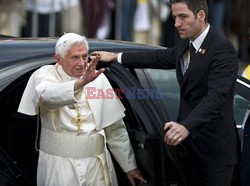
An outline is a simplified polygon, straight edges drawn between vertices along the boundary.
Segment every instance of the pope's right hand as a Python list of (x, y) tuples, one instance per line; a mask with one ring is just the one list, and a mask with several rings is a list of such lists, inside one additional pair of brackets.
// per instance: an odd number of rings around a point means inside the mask
[(82, 77), (75, 82), (74, 91), (76, 91), (84, 86), (90, 82), (95, 80), (99, 75), (105, 71), (105, 70), (106, 69), (102, 68), (98, 70), (96, 70), (96, 67), (100, 59), (100, 57), (98, 56), (94, 56), (96, 57), (93, 57), (91, 61), (88, 65)]

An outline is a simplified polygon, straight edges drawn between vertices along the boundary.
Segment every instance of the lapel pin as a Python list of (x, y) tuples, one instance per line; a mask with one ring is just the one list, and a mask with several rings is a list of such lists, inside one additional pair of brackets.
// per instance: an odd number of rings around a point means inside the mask
[(205, 54), (206, 50), (201, 48), (199, 49), (199, 53)]

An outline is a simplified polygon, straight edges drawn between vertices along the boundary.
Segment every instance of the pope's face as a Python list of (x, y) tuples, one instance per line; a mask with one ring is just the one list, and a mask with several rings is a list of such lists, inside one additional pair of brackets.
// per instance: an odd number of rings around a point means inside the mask
[(175, 21), (175, 26), (177, 29), (179, 33), (181, 39), (189, 39), (194, 40), (201, 34), (203, 30), (202, 30), (205, 23), (205, 13), (202, 9), (200, 12), (198, 12), (196, 16), (194, 14), (188, 7), (186, 3), (176, 3), (172, 4), (172, 14)]
[(76, 45), (72, 45), (65, 57), (63, 58), (57, 55), (55, 56), (57, 63), (61, 65), (64, 71), (69, 75), (73, 77), (77, 77), (77, 78), (81, 77), (84, 73), (86, 69), (86, 67), (88, 63), (88, 52), (86, 47), (85, 44), (74, 44)]

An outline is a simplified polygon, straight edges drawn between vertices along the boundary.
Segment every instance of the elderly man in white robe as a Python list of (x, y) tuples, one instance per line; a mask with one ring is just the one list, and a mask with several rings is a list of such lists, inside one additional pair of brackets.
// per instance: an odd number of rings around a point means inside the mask
[(96, 70), (96, 66), (100, 58), (97, 56), (88, 63), (88, 44), (85, 37), (79, 35), (74, 33), (68, 33), (59, 38), (56, 44), (54, 57), (57, 63), (53, 65), (44, 66), (34, 72), (30, 78), (22, 97), (18, 110), (18, 112), (30, 115), (40, 115), (42, 125), (41, 130), (39, 156), (37, 172), (37, 186), (50, 186), (54, 185), (63, 186), (114, 186), (118, 185), (115, 172), (109, 152), (107, 149), (106, 144), (125, 173), (126, 173), (131, 185), (135, 185), (137, 178), (141, 183), (146, 182), (137, 167), (133, 150), (123, 121), (124, 113), (124, 108), (119, 100), (114, 95), (114, 99), (88, 99), (86, 93), (88, 87), (105, 90), (112, 88), (104, 74), (104, 69)]

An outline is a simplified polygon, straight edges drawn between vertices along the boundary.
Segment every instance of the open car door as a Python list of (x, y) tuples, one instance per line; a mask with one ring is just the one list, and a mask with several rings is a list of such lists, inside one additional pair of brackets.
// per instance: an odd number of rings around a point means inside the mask
[[(142, 172), (148, 183), (139, 185), (165, 186), (169, 186), (173, 185), (184, 186), (190, 185), (192, 177), (190, 177), (184, 169), (182, 161), (186, 158), (186, 154), (185, 150), (182, 146), (174, 147), (167, 146), (164, 142), (164, 135), (163, 126), (168, 119), (164, 114), (162, 108), (158, 106), (151, 96), (145, 95), (144, 89), (136, 78), (123, 66), (117, 63), (113, 63), (108, 67), (106, 67), (105, 74), (112, 85), (113, 89), (117, 89), (122, 90), (123, 94), (118, 95), (126, 109), (126, 116), (124, 119), (133, 147), (136, 156), (138, 167)], [(116, 169), (119, 185), (124, 186), (129, 184), (125, 175), (119, 170), (119, 166), (116, 166)], [(156, 92), (155, 99), (158, 96)]]
[(240, 174), (240, 185), (242, 186), (246, 186), (250, 185), (249, 173), (250, 171), (250, 158), (249, 160), (250, 154), (250, 81), (243, 77), (242, 76), (238, 76), (236, 86), (234, 105), (235, 111), (237, 117), (236, 118), (237, 125), (241, 140), (241, 153)]

